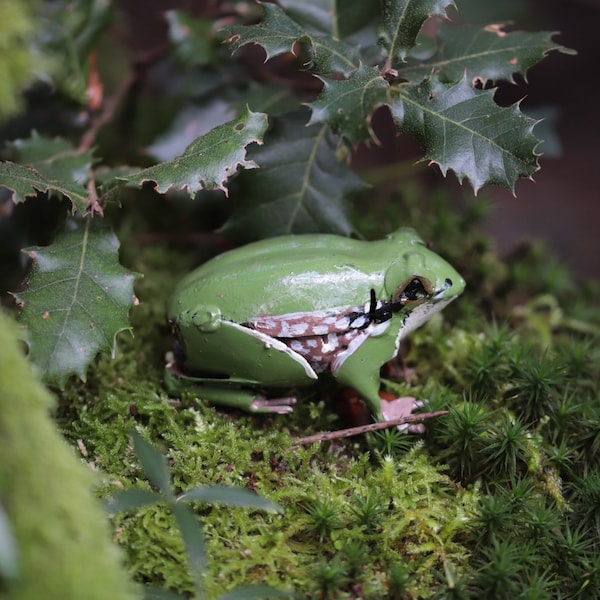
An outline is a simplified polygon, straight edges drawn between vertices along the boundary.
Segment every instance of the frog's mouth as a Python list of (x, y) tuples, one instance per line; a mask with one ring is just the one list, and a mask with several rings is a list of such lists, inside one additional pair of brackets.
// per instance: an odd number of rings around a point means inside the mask
[(413, 331), (417, 329), (431, 318), (435, 313), (439, 312), (455, 299), (455, 297), (451, 297), (433, 302), (422, 304), (409, 311), (404, 318), (403, 325), (399, 333), (399, 337), (398, 342)]
[(405, 310), (410, 313), (417, 307), (429, 301), (434, 300), (443, 294), (448, 288), (452, 287), (452, 281), (448, 278), (445, 280), (444, 285), (439, 291), (435, 292), (432, 284), (427, 278), (414, 275), (405, 280), (397, 289), (393, 297), (386, 301), (377, 301), (376, 295), (373, 289), (370, 290), (370, 302), (368, 310), (364, 310), (364, 316), (368, 323), (373, 323), (377, 324), (385, 322), (391, 319), (395, 313)]
[(446, 278), (442, 287), (438, 291), (434, 293), (431, 299), (436, 302), (445, 300), (442, 297), (448, 289), (452, 288), (454, 284), (450, 278)]

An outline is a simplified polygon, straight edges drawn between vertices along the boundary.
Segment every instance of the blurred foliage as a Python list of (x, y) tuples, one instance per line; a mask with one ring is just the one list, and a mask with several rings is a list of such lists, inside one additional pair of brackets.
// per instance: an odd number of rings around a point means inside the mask
[(33, 2), (12, 2), (8, 0), (1, 0), (0, 5), (0, 77), (3, 83), (0, 89), (0, 122), (17, 113), (22, 107), (21, 93), (24, 88), (33, 78), (34, 63), (30, 51), (30, 45), (33, 38), (34, 23)]

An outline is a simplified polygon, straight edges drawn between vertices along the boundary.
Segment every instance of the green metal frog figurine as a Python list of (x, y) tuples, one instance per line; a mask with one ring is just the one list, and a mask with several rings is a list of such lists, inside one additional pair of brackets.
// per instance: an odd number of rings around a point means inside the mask
[(403, 228), (378, 241), (364, 241), (328, 234), (288, 235), (256, 242), (224, 253), (210, 260), (188, 275), (180, 282), (168, 304), (167, 317), (176, 338), (174, 357), (166, 366), (165, 374), (168, 390), (174, 394), (191, 389), (207, 401), (255, 412), (289, 413), (297, 400), (293, 397), (276, 397), (276, 391), (308, 385), (327, 373), (358, 392), (376, 420), (389, 420), (412, 410), (413, 404), (404, 402), (401, 407), (380, 400), (380, 368), (398, 353), (400, 341), (463, 292), (465, 282), (452, 266), (429, 249), (412, 229)]

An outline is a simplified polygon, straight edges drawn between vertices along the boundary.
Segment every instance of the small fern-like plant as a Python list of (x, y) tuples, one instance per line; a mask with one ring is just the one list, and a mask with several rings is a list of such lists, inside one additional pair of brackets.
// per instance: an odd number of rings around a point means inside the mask
[[(207, 569), (207, 560), (204, 538), (201, 527), (188, 503), (192, 502), (215, 503), (259, 509), (280, 511), (278, 506), (245, 489), (222, 486), (207, 486), (194, 488), (177, 497), (173, 492), (168, 469), (165, 459), (154, 447), (138, 434), (132, 433), (135, 454), (140, 462), (144, 473), (157, 489), (157, 491), (138, 489), (123, 490), (115, 494), (106, 505), (110, 513), (134, 510), (152, 504), (166, 504), (172, 513), (183, 540), (188, 559), (190, 574), (194, 583), (196, 600), (201, 600), (205, 598), (203, 579)], [(233, 594), (227, 594), (228, 598), (260, 597), (269, 598), (290, 598), (287, 592), (260, 585), (240, 588)]]

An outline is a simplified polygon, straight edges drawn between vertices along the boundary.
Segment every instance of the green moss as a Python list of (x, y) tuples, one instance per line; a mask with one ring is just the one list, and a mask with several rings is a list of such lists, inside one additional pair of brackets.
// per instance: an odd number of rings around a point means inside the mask
[[(389, 566), (401, 556), (412, 574), (410, 590), (424, 594), (446, 562), (464, 570), (469, 554), (459, 540), (466, 535), (466, 515), (475, 509), (477, 494), (457, 488), (418, 445), (404, 457), (377, 457), (366, 452), (363, 439), (340, 446), (293, 448), (289, 428), (304, 433), (307, 422), (313, 430), (338, 427), (330, 407), (307, 400), (292, 417), (253, 417), (208, 407), (192, 396), (170, 400), (161, 387), (162, 356), (169, 342), (156, 308), (163, 300), (160, 293), (146, 302), (144, 290), (138, 290), (145, 311), (144, 320), (136, 330), (136, 337), (122, 336), (117, 359), (100, 358), (87, 383), (72, 382), (62, 396), (58, 420), (66, 437), (86, 449), (88, 459), (105, 473), (104, 495), (112, 490), (111, 483), (147, 487), (129, 443), (128, 432), (134, 429), (141, 432), (166, 454), (177, 493), (199, 485), (224, 484), (251, 488), (284, 508), (283, 514), (266, 514), (228, 507), (198, 505), (197, 511), (205, 530), (211, 566), (205, 578), (208, 597), (247, 583), (268, 583), (279, 588), (312, 590), (317, 595), (313, 571), (317, 558), (346, 564), (348, 544), (358, 544), (362, 551), (341, 591), (357, 583), (374, 594), (384, 593), (389, 584)], [(114, 518), (117, 538), (127, 554), (127, 563), (136, 579), (188, 594), (193, 590), (180, 537), (166, 508), (158, 506)], [(319, 533), (311, 522), (310, 507), (325, 498), (339, 507), (339, 526)], [(369, 517), (368, 501), (376, 506), (376, 518)], [(159, 259), (166, 270), (170, 263)]]
[[(282, 515), (199, 503), (192, 505), (205, 531), (210, 567), (204, 578), (209, 599), (244, 584), (261, 583), (295, 591), (307, 598), (351, 598), (358, 588), (365, 597), (481, 597), (481, 593), (498, 594), (507, 578), (514, 579), (515, 594), (571, 594), (585, 584), (584, 572), (598, 560), (596, 503), (600, 462), (598, 314), (588, 308), (596, 293), (592, 286), (579, 288), (582, 295), (573, 306), (569, 288), (557, 274), (552, 278), (552, 297), (544, 292), (543, 255), (526, 251), (515, 264), (502, 264), (478, 235), (464, 237), (465, 222), (441, 219), (438, 245), (454, 255), (469, 285), (464, 296), (411, 337), (385, 383), (391, 393), (427, 399), (426, 410), (449, 409), (449, 415), (429, 422), (423, 438), (390, 431), (368, 438), (296, 448), (293, 437), (343, 426), (328, 399), (337, 388), (310, 390), (291, 416), (253, 416), (211, 407), (192, 395), (171, 400), (161, 384), (164, 354), (169, 348), (169, 332), (163, 321), (164, 302), (180, 275), (201, 260), (199, 252), (183, 254), (155, 245), (148, 247), (125, 244), (127, 266), (146, 275), (136, 286), (142, 304), (133, 313), (135, 336), (121, 336), (117, 358), (100, 357), (85, 384), (73, 381), (61, 395), (57, 419), (66, 439), (87, 451), (86, 459), (103, 473), (102, 496), (123, 486), (149, 488), (130, 445), (129, 431), (138, 430), (167, 456), (176, 493), (201, 485), (220, 484), (247, 487), (284, 507)], [(134, 579), (190, 595), (194, 589), (180, 535), (167, 508), (159, 505), (114, 517), (113, 526)]]
[(155, 585), (181, 593), (191, 595), (194, 589), (192, 580), (187, 571), (187, 563), (183, 542), (172, 517), (161, 505), (140, 509), (136, 514), (114, 517), (114, 524), (119, 545), (127, 549), (126, 566), (138, 581)]

